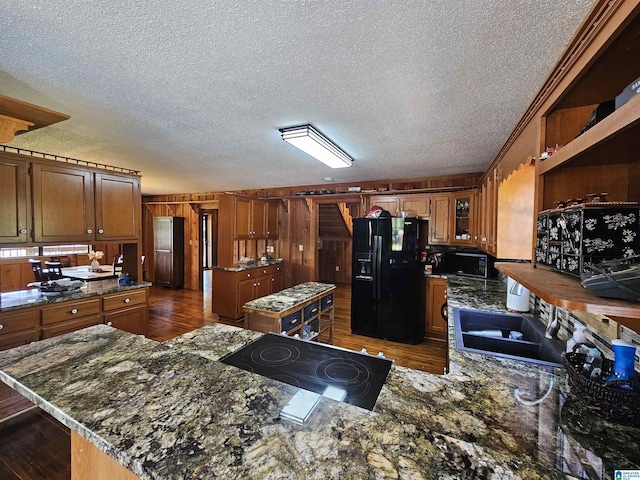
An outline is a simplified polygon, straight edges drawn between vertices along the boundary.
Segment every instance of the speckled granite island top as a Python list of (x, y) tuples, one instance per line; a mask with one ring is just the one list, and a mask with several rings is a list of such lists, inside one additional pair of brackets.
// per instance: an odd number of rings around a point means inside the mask
[(307, 282), (280, 291), (245, 303), (244, 307), (250, 309), (267, 311), (277, 313), (283, 312), (292, 308), (301, 303), (325, 292), (335, 289), (335, 285), (316, 282)]
[[(162, 344), (101, 325), (0, 353), (0, 378), (144, 479), (226, 478), (341, 479), (397, 478), (428, 479), (496, 478), (543, 479), (567, 478), (561, 469), (600, 460), (610, 476), (614, 468), (638, 468), (640, 453), (637, 443), (638, 430), (615, 427), (585, 413), (563, 395), (565, 387), (562, 369), (552, 372), (522, 363), (459, 352), (451, 348), (451, 374), (440, 376), (393, 366), (373, 412), (324, 398), (306, 426), (299, 426), (279, 419), (279, 412), (298, 389), (215, 361), (261, 334), (215, 323)], [(469, 286), (469, 282), (450, 279), (449, 306), (499, 309), (504, 300), (503, 287), (486, 282)], [(595, 478), (593, 469), (584, 468), (584, 478)], [(537, 405), (530, 401), (542, 398), (553, 380), (549, 393)], [(517, 400), (513, 389), (518, 388), (523, 402)]]

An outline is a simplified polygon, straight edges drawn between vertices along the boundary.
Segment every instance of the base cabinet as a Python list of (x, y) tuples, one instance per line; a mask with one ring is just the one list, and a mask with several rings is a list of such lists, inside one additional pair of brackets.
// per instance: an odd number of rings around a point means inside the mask
[(240, 271), (233, 271), (218, 269), (213, 269), (212, 292), (212, 311), (222, 317), (238, 321), (244, 318), (243, 305), (250, 301), (279, 291), (284, 288), (284, 263), (271, 265)]
[[(103, 323), (134, 334), (148, 335), (148, 288), (139, 288), (97, 296), (46, 305), (30, 307), (0, 313), (0, 350), (5, 350), (35, 342)], [(0, 382), (0, 421), (34, 406), (31, 402)]]
[(425, 336), (431, 338), (446, 339), (448, 331), (448, 324), (444, 314), (447, 310), (447, 280), (443, 278), (428, 277), (426, 284), (427, 291), (426, 300), (426, 315)]

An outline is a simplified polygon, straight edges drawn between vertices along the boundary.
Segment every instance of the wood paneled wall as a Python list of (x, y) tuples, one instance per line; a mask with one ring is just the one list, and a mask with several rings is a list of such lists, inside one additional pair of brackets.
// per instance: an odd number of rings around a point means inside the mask
[[(339, 184), (329, 184), (233, 192), (259, 198), (282, 199), (279, 208), (279, 240), (234, 242), (240, 256), (255, 256), (265, 251), (266, 244), (275, 246), (272, 256), (285, 259), (286, 286), (320, 279), (313, 276), (314, 272), (336, 283), (349, 283), (351, 263), (350, 255), (351, 245), (348, 239), (328, 239), (322, 242), (318, 237), (317, 213), (315, 201), (320, 198), (329, 202), (331, 196), (295, 197), (296, 192), (327, 189), (346, 193), (348, 186), (359, 186), (364, 190), (386, 187), (390, 190), (469, 187), (477, 185), (482, 173), (477, 173), (393, 180), (379, 180)], [(143, 253), (146, 257), (144, 279), (152, 282), (154, 277), (153, 260), (153, 219), (155, 215), (185, 217), (185, 289), (200, 289), (200, 245), (200, 208), (215, 209), (220, 191), (195, 194), (181, 194), (143, 197), (142, 233), (143, 237)], [(356, 199), (355, 204), (349, 206), (354, 216), (360, 215)], [(336, 262), (340, 262), (340, 272), (335, 271)]]
[(201, 243), (200, 208), (208, 209), (217, 198), (215, 193), (171, 195), (143, 197), (142, 227), (143, 247), (143, 254), (146, 258), (144, 272), (144, 279), (150, 281), (154, 280), (154, 245), (153, 228), (155, 216), (170, 216), (181, 217), (185, 219), (184, 243), (185, 247), (184, 276), (184, 288), (195, 290), (201, 288), (200, 281), (200, 247)]
[(338, 284), (351, 284), (352, 256), (352, 240), (350, 239), (332, 239), (330, 240), (324, 239), (320, 241), (320, 247), (318, 252), (319, 258), (318, 268), (319, 280), (323, 282)]

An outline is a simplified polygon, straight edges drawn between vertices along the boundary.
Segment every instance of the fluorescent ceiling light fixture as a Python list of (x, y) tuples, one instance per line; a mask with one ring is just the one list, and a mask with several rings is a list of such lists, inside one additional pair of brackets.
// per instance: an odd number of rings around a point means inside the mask
[(332, 168), (338, 168), (351, 167), (354, 160), (334, 143), (311, 125), (306, 123), (306, 125), (284, 128), (279, 130), (284, 140)]

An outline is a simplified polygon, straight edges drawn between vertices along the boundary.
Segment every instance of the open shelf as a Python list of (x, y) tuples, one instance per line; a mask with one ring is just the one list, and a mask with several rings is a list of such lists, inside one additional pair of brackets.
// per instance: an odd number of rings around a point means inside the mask
[(638, 160), (638, 152), (640, 148), (640, 94), (636, 96), (612, 114), (566, 145), (549, 158), (537, 163), (537, 175), (543, 175), (561, 166), (567, 166), (578, 159), (580, 166), (619, 164), (631, 163)]
[(0, 94), (0, 115), (4, 115), (33, 123), (34, 125), (28, 129), (30, 131), (69, 119), (71, 116), (41, 107), (6, 96)]
[(528, 263), (513, 263), (501, 262), (494, 264), (496, 268), (519, 283), (544, 300), (554, 305), (571, 310), (583, 311), (594, 314), (608, 316), (636, 331), (640, 328), (640, 303), (628, 301), (599, 297), (584, 289), (578, 279), (547, 269), (539, 265), (535, 267)]

